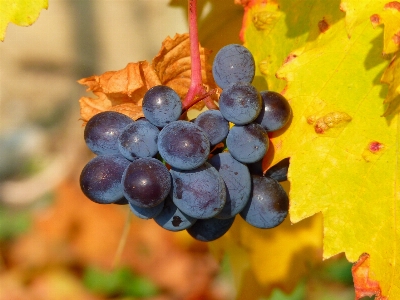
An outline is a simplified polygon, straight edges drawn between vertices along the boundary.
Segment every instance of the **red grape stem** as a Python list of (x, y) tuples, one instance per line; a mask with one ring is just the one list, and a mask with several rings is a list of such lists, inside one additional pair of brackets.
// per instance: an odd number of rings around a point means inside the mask
[(206, 93), (205, 88), (202, 83), (201, 67), (201, 63), (199, 47), (198, 31), (197, 20), (197, 0), (188, 0), (188, 9), (189, 31), (190, 44), (191, 64), (191, 83), (188, 92), (183, 101), (183, 107), (186, 111), (188, 109), (196, 103), (201, 100), (203, 100), (208, 109), (219, 109), (209, 95), (203, 97)]

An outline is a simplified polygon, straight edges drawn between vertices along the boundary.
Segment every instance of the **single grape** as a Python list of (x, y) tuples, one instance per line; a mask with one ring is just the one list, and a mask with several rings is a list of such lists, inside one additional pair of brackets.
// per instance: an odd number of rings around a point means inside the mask
[(186, 170), (194, 169), (202, 165), (206, 161), (210, 151), (210, 143), (206, 133), (198, 126), (190, 122), (184, 121), (175, 121), (164, 127), (161, 131), (158, 138), (158, 146), (159, 152), (162, 157), (168, 164), (177, 169)]
[(230, 44), (220, 49), (216, 55), (213, 64), (212, 70), (213, 76), (217, 85), (223, 89), (234, 83), (240, 82), (251, 83), (254, 77), (255, 73), (255, 62), (253, 56), (250, 51), (243, 46), (238, 44)]
[(172, 231), (180, 231), (188, 228), (194, 224), (197, 220), (197, 219), (189, 216), (179, 210), (172, 200), (169, 195), (164, 202), (164, 207), (162, 211), (154, 218), (155, 222), (163, 228)]
[(255, 87), (248, 83), (237, 82), (224, 89), (220, 96), (219, 101), (219, 108), (221, 113), (225, 119), (237, 125), (244, 125), (249, 123), (256, 119), (260, 112), (262, 107), (262, 102), (261, 97), (259, 93)]
[(121, 179), (125, 170), (131, 162), (121, 155), (117, 154), (118, 155), (101, 155), (94, 158), (87, 163), (83, 169), (80, 176), (80, 185), (83, 192), (89, 199), (97, 203), (106, 204), (119, 202), (123, 197), (123, 191), (121, 183)]
[(287, 180), (287, 176), (289, 165), (289, 158), (285, 158), (273, 166), (269, 169), (267, 171), (265, 174), (266, 177), (269, 177), (274, 179), (280, 182), (282, 181), (286, 181)]
[(251, 180), (249, 171), (247, 167), (233, 158), (227, 151), (213, 156), (213, 157), (207, 161), (218, 171), (225, 183), (226, 191), (226, 202), (221, 212), (215, 218), (225, 219), (232, 218), (243, 209), (249, 199), (251, 190)]
[(146, 118), (153, 124), (158, 127), (163, 127), (171, 122), (178, 120), (182, 112), (182, 104), (179, 95), (171, 88), (167, 86), (163, 85), (159, 85), (153, 87), (148, 90), (144, 96), (142, 106), (143, 112)]
[(237, 125), (233, 126), (230, 131), (227, 137), (226, 142), (228, 148), (231, 155), (237, 160), (243, 163), (252, 163), (262, 159), (268, 149), (269, 145), (269, 139), (267, 133), (260, 125), (255, 123), (250, 124), (241, 126)]
[(194, 123), (204, 130), (207, 135), (212, 146), (216, 145), (221, 142), (225, 139), (229, 131), (229, 123), (222, 115), (220, 111), (216, 110), (208, 110), (203, 112), (195, 119)]
[(134, 121), (127, 116), (117, 112), (110, 111), (106, 111), (97, 114), (92, 117), (87, 123), (85, 127), (84, 134), (84, 138), (87, 145), (91, 151), (98, 155), (111, 154), (119, 154), (117, 142), (118, 137), (124, 128), (128, 125), (133, 123)]
[(137, 206), (147, 208), (156, 206), (162, 202), (167, 196), (171, 188), (171, 178), (168, 169), (159, 160), (152, 158), (139, 158), (130, 163), (123, 175), (122, 180), (124, 197), (125, 195), (129, 202)]
[(157, 143), (160, 130), (149, 122), (142, 121), (138, 121), (140, 122), (135, 122), (127, 126), (121, 133), (118, 139), (118, 146), (121, 153), (127, 158), (131, 160), (136, 157), (152, 157), (156, 155), (158, 151)]
[(163, 209), (164, 205), (164, 201), (163, 201), (159, 204), (153, 207), (140, 207), (128, 201), (130, 209), (134, 215), (142, 219), (151, 219), (157, 216)]
[(169, 170), (172, 176), (172, 197), (175, 204), (181, 211), (190, 216), (199, 219), (204, 219), (216, 216), (222, 209), (226, 201), (226, 191), (224, 181), (216, 169), (206, 162), (206, 163), (196, 169), (183, 171), (184, 170), (173, 169)]
[(241, 217), (248, 223), (258, 228), (272, 228), (277, 226), (282, 223), (288, 214), (289, 204), (288, 196), (280, 184), (275, 180), (271, 178), (254, 175), (252, 175), (252, 194), (250, 199), (243, 210), (240, 213)]
[(187, 229), (187, 232), (194, 238), (200, 241), (205, 242), (209, 242), (217, 239), (221, 237), (229, 230), (233, 223), (236, 217), (234, 217), (227, 219), (220, 219), (214, 218), (198, 220), (191, 227)]
[(255, 122), (260, 124), (267, 131), (275, 131), (283, 127), (288, 121), (290, 117), (291, 113), (291, 109), (290, 105), (284, 96), (276, 92), (270, 91), (263, 91), (260, 92), (262, 100), (262, 108), (260, 113)]

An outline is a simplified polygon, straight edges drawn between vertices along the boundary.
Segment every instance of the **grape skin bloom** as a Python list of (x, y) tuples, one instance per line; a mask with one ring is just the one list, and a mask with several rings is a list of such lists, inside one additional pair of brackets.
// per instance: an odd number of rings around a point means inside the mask
[(148, 90), (144, 96), (142, 106), (143, 112), (147, 120), (156, 126), (161, 128), (165, 126), (171, 122), (178, 120), (182, 112), (182, 104), (178, 94), (171, 88), (167, 86), (162, 85), (158, 85), (153, 87)]
[(158, 138), (158, 146), (159, 152), (163, 159), (170, 165), (175, 168), (183, 170), (192, 170), (202, 165), (207, 160), (210, 150), (210, 143), (206, 133), (198, 126), (193, 123), (185, 121), (175, 121), (164, 127), (161, 131)]
[(221, 142), (227, 137), (229, 130), (229, 122), (224, 118), (219, 110), (208, 110), (203, 112), (195, 119), (194, 123), (204, 130), (206, 133), (212, 146), (216, 145)]
[(232, 157), (229, 152), (225, 152), (213, 156), (213, 157), (207, 161), (218, 171), (225, 183), (226, 191), (226, 202), (221, 212), (215, 218), (225, 219), (232, 218), (242, 210), (250, 198), (251, 188), (251, 178), (247, 166), (239, 162)]
[(146, 208), (155, 206), (161, 203), (167, 196), (171, 188), (171, 178), (168, 170), (164, 164), (158, 160), (153, 158), (139, 158), (130, 163), (124, 173), (122, 178), (123, 190), (124, 195), (130, 203), (132, 203), (137, 206)]
[(229, 121), (237, 125), (243, 125), (248, 124), (255, 120), (258, 116), (261, 110), (262, 106), (262, 102), (261, 97), (259, 93), (253, 85), (245, 83), (236, 83), (223, 90), (220, 96), (219, 103), (220, 111), (224, 118)]
[(128, 159), (132, 160), (136, 157), (152, 157), (156, 155), (158, 151), (157, 143), (158, 139), (159, 132), (160, 132), (158, 128), (149, 122), (135, 122), (127, 126), (121, 133), (118, 139), (118, 147), (121, 153)]
[(120, 134), (126, 126), (134, 122), (132, 119), (125, 115), (117, 112), (110, 111), (106, 111), (97, 114), (92, 117), (87, 123), (85, 127), (84, 134), (84, 139), (89, 149), (94, 153), (98, 155), (113, 154), (120, 154), (118, 147), (117, 140)]
[(223, 89), (227, 88), (231, 84), (239, 82), (250, 83), (252, 82), (255, 74), (255, 62), (253, 56), (249, 50), (243, 46), (238, 44), (231, 44), (225, 46), (219, 50), (215, 57), (212, 68), (213, 77), (218, 86)]
[(271, 178), (254, 175), (252, 175), (252, 183), (253, 189), (251, 198), (244, 208), (240, 213), (241, 216), (246, 222), (255, 227), (265, 229), (275, 227), (282, 223), (288, 214), (289, 204), (288, 196), (280, 184), (275, 180)]
[(291, 114), (291, 109), (290, 105), (284, 96), (276, 92), (270, 91), (262, 91), (260, 93), (262, 100), (262, 108), (260, 113), (255, 122), (259, 124), (267, 131), (275, 131), (280, 129), (287, 124), (290, 118)]
[(226, 200), (226, 193), (225, 184), (222, 178), (214, 167), (207, 162), (198, 168), (193, 170), (185, 170), (171, 169), (170, 172), (172, 176), (172, 197), (175, 204), (182, 212), (194, 218), (201, 219), (207, 219), (215, 216), (221, 211), (225, 204)]
[(260, 125), (255, 123), (252, 123), (247, 125), (242, 126), (236, 125), (232, 127), (227, 137), (226, 141), (230, 154), (237, 160), (243, 163), (253, 163), (262, 159), (268, 149), (269, 145), (269, 139), (266, 131)]
[(197, 219), (189, 216), (178, 209), (179, 208), (175, 205), (170, 196), (168, 196), (164, 202), (164, 207), (162, 211), (154, 218), (155, 222), (160, 226), (165, 229), (176, 232), (177, 231), (181, 231), (190, 227), (197, 221)]
[(94, 158), (87, 163), (83, 169), (80, 176), (80, 184), (82, 192), (91, 200), (100, 204), (108, 204), (116, 202), (123, 198), (123, 194), (121, 182), (121, 179), (125, 170), (131, 162), (119, 154), (115, 155), (101, 155)]

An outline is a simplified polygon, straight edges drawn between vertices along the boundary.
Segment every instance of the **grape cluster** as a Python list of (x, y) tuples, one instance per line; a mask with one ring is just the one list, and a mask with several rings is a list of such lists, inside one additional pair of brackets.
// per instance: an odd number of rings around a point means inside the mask
[(97, 155), (83, 168), (80, 179), (81, 189), (88, 198), (99, 204), (129, 204), (131, 211), (141, 219), (154, 219), (157, 224), (170, 231), (185, 230), (196, 239), (202, 241), (211, 241), (220, 237), (229, 230), (238, 214), (248, 223), (258, 228), (273, 228), (280, 224), (288, 214), (289, 199), (279, 182), (285, 180), (289, 163), (287, 158), (263, 174), (261, 162), (269, 147), (268, 132), (280, 129), (288, 122), (291, 112), (289, 104), (281, 94), (270, 91), (259, 91), (251, 84), (255, 73), (254, 59), (249, 51), (241, 45), (232, 44), (224, 47), (216, 55), (213, 66), (213, 77), (222, 90), (219, 101), (219, 110), (209, 110), (202, 113), (193, 121), (180, 120), (182, 104), (178, 94), (171, 88), (161, 85), (150, 88), (143, 98), (144, 118), (134, 121), (125, 115), (110, 111), (100, 113), (91, 118), (85, 127), (84, 136), (87, 146)]

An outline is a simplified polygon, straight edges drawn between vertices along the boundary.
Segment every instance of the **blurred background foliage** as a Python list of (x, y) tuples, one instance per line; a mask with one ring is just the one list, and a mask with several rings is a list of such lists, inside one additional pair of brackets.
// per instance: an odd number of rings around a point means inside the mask
[[(84, 88), (76, 83), (78, 79), (111, 70), (123, 69), (129, 61), (151, 60), (157, 53), (165, 36), (187, 32), (187, 0), (49, 0), (49, 10), (42, 12), (37, 22), (26, 28), (9, 25), (5, 41), (0, 44), (0, 292), (0, 300), (39, 299), (43, 300), (76, 299), (234, 299), (236, 294), (228, 259), (216, 261), (203, 243), (194, 241), (184, 233), (171, 233), (159, 228), (151, 221), (146, 222), (134, 218), (127, 224), (128, 208), (115, 205), (103, 206), (92, 203), (83, 196), (78, 185), (79, 172), (92, 155), (84, 144), (79, 111), (78, 99), (85, 94)], [(289, 296), (276, 288), (271, 295), (266, 295), (258, 300), (293, 300), (302, 299), (339, 300), (354, 299), (350, 264), (341, 256), (322, 263), (300, 282)], [(239, 36), (244, 8), (234, 4), (232, 0), (199, 0), (199, 31), (201, 44), (215, 53), (227, 43), (240, 43)], [(121, 249), (120, 241), (125, 233), (126, 245)], [(120, 256), (115, 256), (120, 247)]]

